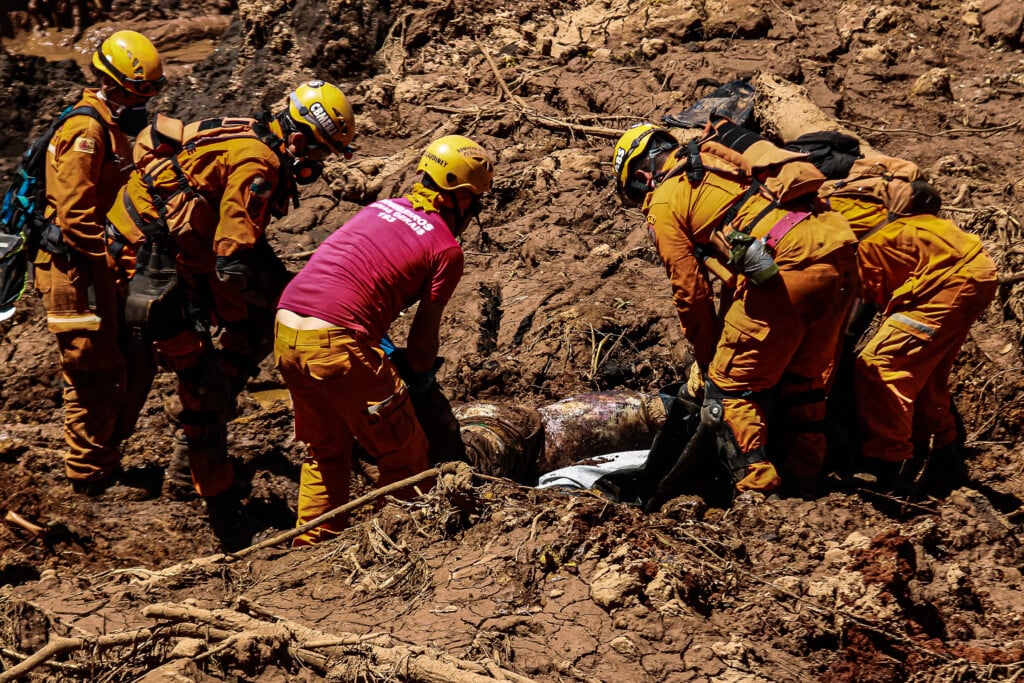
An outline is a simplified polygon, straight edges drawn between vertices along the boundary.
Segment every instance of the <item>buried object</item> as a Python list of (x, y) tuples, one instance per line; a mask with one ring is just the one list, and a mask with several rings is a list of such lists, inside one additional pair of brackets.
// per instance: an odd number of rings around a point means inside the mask
[(641, 507), (649, 512), (656, 511), (666, 501), (684, 491), (683, 479), (686, 474), (690, 482), (696, 482), (702, 494), (713, 496), (719, 489), (727, 496), (731, 495), (731, 486), (718, 458), (713, 440), (705, 438), (707, 427), (701, 424), (700, 413), (701, 405), (687, 394), (685, 381), (666, 385), (660, 392), (660, 397), (665, 406), (666, 418), (648, 451), (628, 451), (595, 457), (544, 475), (538, 484), (542, 487), (592, 488), (600, 491), (614, 501)]

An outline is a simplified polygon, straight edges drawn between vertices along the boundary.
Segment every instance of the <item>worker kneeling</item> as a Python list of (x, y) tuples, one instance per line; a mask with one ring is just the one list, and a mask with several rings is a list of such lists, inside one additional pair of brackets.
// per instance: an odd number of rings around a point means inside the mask
[[(824, 420), (826, 391), (836, 361), (839, 338), (857, 286), (856, 240), (843, 217), (824, 208), (815, 195), (825, 177), (802, 155), (782, 150), (768, 141), (722, 117), (712, 116), (703, 138), (682, 146), (665, 130), (645, 123), (628, 130), (615, 146), (613, 162), (618, 192), (625, 204), (641, 205), (668, 274), (682, 330), (692, 346), (700, 378), (705, 379), (702, 418), (713, 433), (738, 490), (771, 491), (782, 483), (776, 465), (795, 489), (810, 488), (822, 470), (825, 456)], [(730, 297), (722, 319), (717, 318), (710, 273), (722, 279)], [(777, 457), (769, 458), (766, 398), (771, 392), (779, 431), (771, 436)]]
[[(455, 134), (438, 139), (427, 148), (416, 169), (423, 174), (410, 193), (400, 198), (378, 201), (368, 205), (326, 239), (283, 292), (277, 309), (275, 359), (294, 404), (296, 438), (309, 446), (301, 472), (297, 522), (300, 526), (348, 501), (354, 440), (375, 458), (379, 470), (378, 487), (399, 481), (428, 468), (428, 440), (416, 417), (411, 396), (421, 382), (405, 382), (380, 345), (391, 324), (405, 308), (419, 302), (407, 339), (407, 361), (425, 385), (432, 383), (442, 314), (463, 273), (464, 255), (456, 238), (481, 210), (481, 196), (491, 189), (493, 171), (492, 155), (470, 139)], [(347, 517), (336, 517), (295, 538), (294, 545), (311, 544), (337, 534), (348, 525)]]

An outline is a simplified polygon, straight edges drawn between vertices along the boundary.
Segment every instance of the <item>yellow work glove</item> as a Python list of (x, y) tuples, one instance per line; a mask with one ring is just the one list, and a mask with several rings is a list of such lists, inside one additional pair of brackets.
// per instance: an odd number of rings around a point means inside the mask
[(750, 490), (766, 493), (775, 489), (781, 484), (781, 479), (772, 463), (765, 461), (761, 461), (748, 465), (747, 469), (747, 473), (736, 485), (737, 491), (742, 492)]
[(695, 361), (690, 365), (687, 382), (687, 390), (691, 397), (698, 400), (702, 400), (704, 389), (704, 379), (701, 371), (697, 363)]

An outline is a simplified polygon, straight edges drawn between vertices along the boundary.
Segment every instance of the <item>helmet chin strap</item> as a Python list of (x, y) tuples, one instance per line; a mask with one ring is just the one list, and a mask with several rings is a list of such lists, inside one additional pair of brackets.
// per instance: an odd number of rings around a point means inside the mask
[(455, 221), (455, 227), (454, 234), (459, 234), (464, 230), (463, 219), (463, 212), (459, 209), (458, 200), (455, 189), (445, 192), (450, 197)]
[(101, 86), (97, 92), (97, 97), (102, 101), (106, 103), (111, 112), (112, 117), (115, 119), (119, 118), (127, 107), (125, 104), (117, 104), (111, 101), (107, 95), (106, 88)]

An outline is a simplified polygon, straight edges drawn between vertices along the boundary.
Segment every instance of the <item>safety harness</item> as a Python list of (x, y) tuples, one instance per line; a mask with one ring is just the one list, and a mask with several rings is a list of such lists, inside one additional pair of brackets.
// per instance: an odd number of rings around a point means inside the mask
[[(208, 333), (211, 324), (207, 300), (212, 298), (206, 277), (195, 277), (197, 292), (188, 295), (180, 289), (176, 260), (178, 249), (171, 235), (172, 203), (179, 206), (192, 200), (206, 200), (181, 166), (179, 156), (183, 153), (191, 153), (201, 147), (225, 140), (243, 138), (257, 139), (279, 154), (283, 143), (265, 124), (256, 119), (238, 118), (222, 118), (208, 119), (185, 126), (170, 117), (158, 117), (157, 121), (138, 136), (135, 152), (136, 162), (156, 218), (146, 218), (126, 190), (121, 191), (122, 205), (128, 217), (144, 237), (136, 261), (136, 272), (130, 281), (126, 307), (126, 321), (137, 337), (147, 333), (154, 339), (168, 338), (177, 332), (174, 321), (183, 319), (199, 333)], [(108, 221), (106, 233), (109, 252), (116, 260), (130, 241)], [(174, 178), (171, 191), (158, 186), (157, 178), (169, 168), (173, 170)]]
[[(677, 164), (661, 178), (659, 182), (684, 173), (691, 185), (698, 185), (709, 171), (735, 176), (736, 170), (716, 169), (705, 165), (701, 157), (702, 148), (712, 147), (716, 143), (739, 154), (747, 162), (752, 165), (754, 161), (744, 155), (756, 142), (770, 142), (761, 136), (721, 116), (712, 113), (704, 136), (699, 140), (692, 138), (685, 147), (680, 147), (676, 153)], [(733, 231), (749, 236), (766, 215), (797, 199), (813, 196), (824, 181), (823, 176), (818, 182), (804, 183), (793, 191), (780, 196), (754, 175), (757, 168), (741, 169), (741, 175), (748, 175), (750, 183), (746, 190), (728, 207), (717, 228), (724, 233), (727, 227), (731, 226), (742, 208), (757, 194), (770, 201), (753, 219), (743, 226), (733, 227)], [(802, 221), (811, 215), (811, 211), (790, 211), (775, 223), (763, 239), (764, 243), (774, 251), (783, 238)], [(726, 242), (735, 242), (726, 234)], [(791, 161), (799, 161), (798, 156)]]

